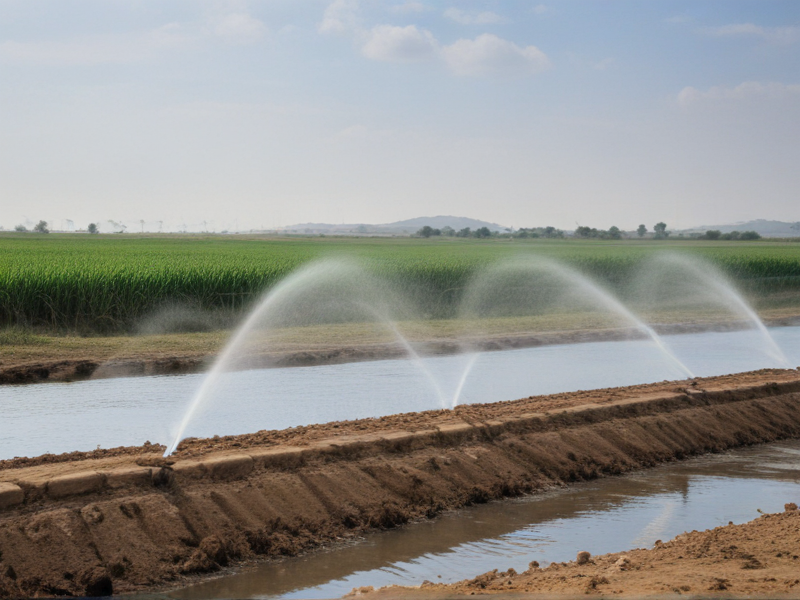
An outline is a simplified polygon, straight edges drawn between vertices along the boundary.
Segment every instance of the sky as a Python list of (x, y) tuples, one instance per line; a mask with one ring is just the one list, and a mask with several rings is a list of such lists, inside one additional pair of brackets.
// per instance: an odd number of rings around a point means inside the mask
[(46, 220), (56, 229), (83, 228), (92, 221), (108, 232), (123, 222), (129, 230), (250, 230), (309, 222), (384, 223), (426, 215), (462, 215), (515, 227), (634, 227), (664, 221), (673, 229), (755, 219), (800, 220), (800, 2), (577, 0), (568, 1), (240, 0), (0, 0), (0, 225), (7, 229)]

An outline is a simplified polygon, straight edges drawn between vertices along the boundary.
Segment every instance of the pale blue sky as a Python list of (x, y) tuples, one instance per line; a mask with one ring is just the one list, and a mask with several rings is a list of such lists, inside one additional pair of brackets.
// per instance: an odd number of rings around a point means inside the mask
[(677, 228), (758, 218), (800, 219), (800, 2), (476, 1), (425, 2), (329, 1), (74, 1), (0, 0), (0, 226), (47, 220), (54, 224), (123, 221), (133, 230), (141, 218), (147, 228), (224, 229), (279, 226), (308, 221), (381, 223), (423, 215), (449, 214), (470, 216), (517, 227), (546, 225), (632, 228), (662, 220)]

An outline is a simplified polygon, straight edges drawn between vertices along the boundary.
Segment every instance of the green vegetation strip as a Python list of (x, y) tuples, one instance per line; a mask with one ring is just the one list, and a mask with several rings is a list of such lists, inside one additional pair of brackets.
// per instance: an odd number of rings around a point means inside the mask
[(788, 242), (718, 243), (676, 241), (510, 240), (375, 238), (245, 238), (237, 236), (106, 236), (60, 235), (39, 236), (0, 234), (0, 327), (37, 327), (54, 331), (125, 332), (158, 309), (173, 305), (238, 317), (259, 295), (306, 262), (319, 258), (348, 257), (361, 261), (366, 268), (403, 287), (427, 318), (446, 318), (452, 316), (465, 287), (476, 270), (502, 259), (520, 255), (544, 256), (563, 261), (623, 295), (647, 257), (661, 250), (677, 251), (697, 255), (716, 265), (750, 296), (759, 299), (783, 293), (796, 297), (800, 286), (800, 244)]

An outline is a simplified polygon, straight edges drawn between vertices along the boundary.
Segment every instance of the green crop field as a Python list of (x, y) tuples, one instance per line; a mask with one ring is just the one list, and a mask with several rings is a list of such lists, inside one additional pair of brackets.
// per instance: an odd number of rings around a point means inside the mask
[(529, 254), (562, 260), (623, 296), (646, 258), (658, 252), (675, 251), (697, 255), (717, 266), (752, 299), (780, 298), (800, 301), (800, 244), (791, 242), (707, 242), (635, 240), (611, 241), (557, 240), (362, 238), (244, 238), (236, 236), (116, 236), (1, 234), (0, 239), (0, 326), (32, 327), (54, 331), (93, 332), (124, 332), (132, 329), (138, 321), (165, 305), (191, 306), (196, 309), (237, 317), (262, 293), (304, 263), (320, 258), (349, 257), (362, 262), (366, 268), (396, 283), (422, 307), (420, 314), (433, 317), (451, 316), (465, 286), (477, 269), (504, 258)]

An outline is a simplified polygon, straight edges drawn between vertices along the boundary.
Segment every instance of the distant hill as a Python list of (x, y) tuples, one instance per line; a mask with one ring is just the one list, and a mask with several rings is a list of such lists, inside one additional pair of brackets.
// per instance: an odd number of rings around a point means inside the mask
[(363, 235), (372, 234), (410, 234), (414, 233), (426, 225), (440, 229), (446, 226), (452, 227), (455, 231), (468, 227), (474, 230), (483, 227), (487, 227), (492, 231), (503, 231), (505, 227), (498, 224), (465, 217), (441, 216), (419, 217), (406, 220), (383, 224), (342, 224), (306, 223), (293, 225), (283, 228), (285, 232), (316, 234), (322, 233), (329, 234), (359, 234)]
[(699, 232), (703, 233), (708, 230), (718, 230), (725, 234), (734, 231), (755, 231), (764, 237), (800, 237), (800, 222), (785, 222), (772, 220), (758, 219), (750, 221), (723, 225), (705, 225), (685, 230), (684, 233), (688, 233)]

